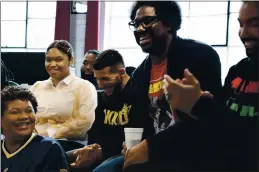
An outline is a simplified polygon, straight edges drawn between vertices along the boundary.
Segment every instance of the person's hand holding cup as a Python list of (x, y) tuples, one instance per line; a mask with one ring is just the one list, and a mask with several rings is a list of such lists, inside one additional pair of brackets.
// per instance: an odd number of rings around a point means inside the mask
[(124, 157), (127, 151), (128, 150), (134, 146), (140, 143), (142, 139), (143, 128), (124, 128), (125, 137), (125, 141), (122, 146), (123, 148), (122, 153)]
[(123, 148), (121, 153), (124, 157), (126, 155), (127, 149), (125, 141), (124, 141), (122, 145), (122, 149)]

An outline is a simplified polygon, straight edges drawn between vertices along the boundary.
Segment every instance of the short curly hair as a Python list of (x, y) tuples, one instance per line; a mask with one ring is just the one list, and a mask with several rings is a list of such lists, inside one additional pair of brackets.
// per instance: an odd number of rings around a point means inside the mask
[(171, 27), (173, 32), (175, 32), (180, 29), (182, 21), (181, 9), (177, 2), (173, 1), (136, 1), (133, 5), (131, 10), (130, 19), (133, 20), (135, 19), (136, 13), (139, 8), (145, 6), (150, 6), (155, 8), (155, 11), (158, 18), (159, 19), (167, 26)]
[(1, 116), (3, 116), (5, 110), (6, 110), (8, 102), (10, 101), (21, 100), (30, 101), (33, 107), (35, 113), (37, 113), (38, 102), (37, 101), (35, 97), (31, 91), (26, 88), (19, 86), (6, 86), (1, 92)]

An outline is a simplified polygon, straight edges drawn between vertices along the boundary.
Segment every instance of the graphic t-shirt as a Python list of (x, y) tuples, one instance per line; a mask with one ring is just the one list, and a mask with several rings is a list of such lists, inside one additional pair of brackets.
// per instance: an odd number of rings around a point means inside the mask
[(223, 101), (228, 111), (224, 119), (225, 133), (224, 143), (223, 143), (225, 150), (223, 149), (228, 154), (223, 156), (228, 156), (228, 160), (227, 162), (229, 166), (242, 171), (258, 171), (258, 162), (258, 137), (259, 97), (259, 87), (258, 64), (258, 59), (245, 58), (236, 65), (231, 68), (226, 79), (226, 83), (225, 85), (226, 91), (225, 93), (226, 97)]
[[(244, 137), (250, 136), (253, 137), (254, 132), (257, 131), (258, 121), (258, 115), (259, 117), (258, 110), (259, 100), (258, 98), (259, 94), (258, 67), (258, 62), (249, 58), (244, 58), (246, 59), (241, 60), (238, 64), (232, 67), (231, 68), (226, 79), (225, 87), (227, 91), (225, 93), (226, 97), (224, 100), (226, 107), (229, 111), (229, 119), (231, 116), (231, 125), (234, 130), (242, 130), (242, 132), (247, 131)], [(237, 137), (241, 137), (238, 134)], [(246, 141), (246, 139), (243, 140)]]
[(150, 101), (149, 114), (152, 118), (154, 121), (153, 126), (154, 124), (155, 133), (162, 131), (175, 123), (175, 119), (172, 111), (171, 110), (169, 105), (166, 100), (165, 95), (164, 96), (162, 85), (163, 87), (163, 77), (166, 72), (167, 62), (165, 59), (161, 64), (152, 64), (152, 68), (151, 73), (149, 91), (149, 97)]
[(237, 112), (242, 117), (254, 117), (258, 116), (258, 101), (255, 100), (258, 99), (259, 82), (255, 80), (249, 80), (245, 78), (236, 76), (231, 83), (231, 87), (233, 90), (233, 94), (228, 100), (226, 104), (230, 111)]
[(122, 144), (125, 139), (124, 136), (124, 127), (128, 126), (129, 120), (129, 115), (131, 108), (132, 104), (130, 96), (130, 92), (131, 80), (129, 80), (123, 90), (115, 95), (110, 96), (106, 96), (104, 92), (98, 92), (98, 106), (96, 109), (96, 115), (94, 123), (92, 127), (88, 133), (88, 144), (98, 143), (102, 147), (103, 155), (103, 160), (104, 160), (113, 156), (119, 155), (121, 154)]

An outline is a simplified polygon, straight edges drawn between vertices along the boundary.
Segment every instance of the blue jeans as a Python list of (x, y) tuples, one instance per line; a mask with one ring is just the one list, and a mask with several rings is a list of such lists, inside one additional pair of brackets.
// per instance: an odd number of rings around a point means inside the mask
[(102, 163), (97, 167), (92, 171), (94, 172), (121, 172), (123, 171), (124, 157), (122, 156), (116, 156), (118, 157), (111, 158), (107, 160)]

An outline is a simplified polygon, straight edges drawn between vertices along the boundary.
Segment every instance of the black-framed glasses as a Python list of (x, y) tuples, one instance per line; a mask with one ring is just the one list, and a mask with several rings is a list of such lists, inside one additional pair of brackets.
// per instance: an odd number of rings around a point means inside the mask
[(134, 20), (128, 23), (131, 31), (136, 31), (140, 25), (145, 29), (149, 28), (150, 27), (155, 23), (158, 21), (159, 21), (157, 17), (158, 16), (147, 16), (142, 19), (140, 20)]

